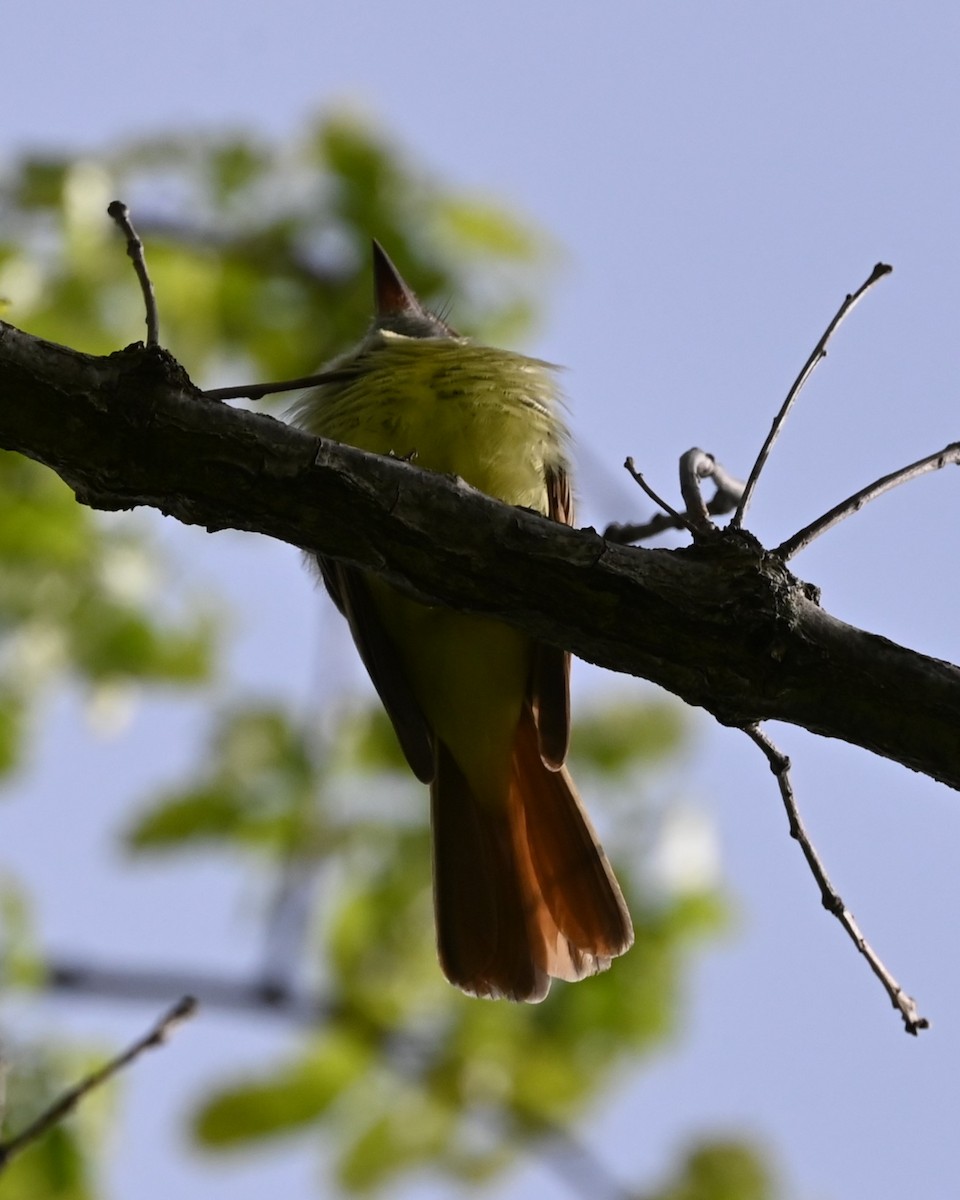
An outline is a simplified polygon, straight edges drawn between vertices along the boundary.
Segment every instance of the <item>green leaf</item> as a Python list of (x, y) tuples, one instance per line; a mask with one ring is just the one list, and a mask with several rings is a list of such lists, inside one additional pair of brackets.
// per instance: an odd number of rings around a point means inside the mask
[(37, 942), (32, 909), (28, 896), (24, 889), (10, 876), (0, 876), (0, 960), (4, 982), (17, 986), (35, 987), (42, 984), (47, 973)]
[(200, 1108), (193, 1120), (194, 1135), (200, 1144), (209, 1149), (223, 1149), (242, 1146), (251, 1141), (290, 1133), (314, 1122), (327, 1111), (369, 1066), (373, 1058), (372, 1046), (352, 1030), (341, 1027), (330, 1029), (304, 1057), (259, 1080), (235, 1085), (222, 1090)]
[(204, 779), (183, 789), (163, 795), (128, 829), (126, 845), (136, 851), (166, 850), (206, 842), (248, 846), (288, 854), (293, 850), (301, 855), (322, 850), (320, 811), (318, 807), (319, 778), (303, 735), (279, 709), (251, 707), (226, 714), (221, 720), (205, 759)]
[(757, 1151), (745, 1143), (731, 1140), (716, 1140), (693, 1148), (675, 1180), (662, 1191), (656, 1193), (654, 1200), (773, 1200), (775, 1192), (770, 1171)]
[(82, 1147), (77, 1135), (63, 1125), (57, 1125), (39, 1141), (29, 1147), (4, 1169), (1, 1193), (3, 1200), (94, 1200), (95, 1193), (91, 1185), (89, 1149)]
[(538, 262), (543, 250), (543, 238), (539, 232), (523, 224), (509, 211), (488, 201), (460, 196), (442, 200), (437, 209), (437, 216), (441, 227), (450, 235), (458, 249), (479, 259), (489, 255), (512, 261)]
[(210, 631), (208, 623), (201, 618), (190, 631), (163, 630), (142, 612), (130, 607), (105, 602), (101, 597), (92, 595), (78, 606), (73, 634), (73, 653), (79, 668), (93, 680), (115, 677), (142, 678), (182, 683), (197, 682), (207, 677), (210, 666)]
[(38, 209), (58, 209), (62, 202), (64, 183), (71, 166), (70, 159), (46, 157), (26, 157), (20, 165), (19, 174), (14, 183), (14, 199), (16, 204), (27, 210)]
[(169, 801), (158, 804), (133, 825), (127, 835), (127, 847), (136, 850), (160, 850), (180, 846), (186, 843), (222, 840), (225, 835), (233, 835), (243, 823), (243, 813), (236, 796), (230, 792), (209, 788), (181, 794)]
[(25, 723), (25, 703), (24, 698), (0, 687), (0, 776), (11, 773), (20, 763)]

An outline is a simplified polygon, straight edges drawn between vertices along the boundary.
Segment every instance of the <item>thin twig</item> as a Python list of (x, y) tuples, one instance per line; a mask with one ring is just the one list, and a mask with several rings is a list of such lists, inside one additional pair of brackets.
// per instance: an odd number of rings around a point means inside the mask
[(69, 1089), (17, 1135), (0, 1144), (0, 1170), (6, 1167), (13, 1158), (48, 1132), (65, 1117), (69, 1115), (90, 1092), (99, 1087), (137, 1059), (147, 1050), (164, 1044), (174, 1029), (197, 1012), (197, 1002), (192, 996), (182, 998), (148, 1033), (124, 1051)]
[(820, 889), (823, 907), (838, 919), (883, 986), (894, 1007), (901, 1015), (907, 1032), (915, 1036), (919, 1030), (929, 1028), (929, 1020), (920, 1015), (915, 1000), (905, 993), (866, 940), (854, 918), (833, 886), (801, 820), (789, 775), (791, 762), (754, 723), (741, 728), (763, 752), (777, 780), (789, 823), (790, 834), (800, 845), (809, 867)]
[(669, 516), (677, 528), (685, 528), (692, 534), (696, 534), (696, 528), (688, 518), (675, 510), (652, 489), (641, 473), (637, 472), (632, 457), (627, 457), (624, 463), (624, 467), (649, 498)]
[(258, 400), (267, 395), (305, 389), (327, 383), (341, 381), (355, 377), (355, 371), (326, 371), (290, 380), (212, 389), (201, 393), (205, 398), (215, 400), (245, 399)]
[[(712, 454), (693, 448), (680, 459), (681, 491), (687, 499), (689, 517), (690, 500), (687, 496), (687, 488), (693, 487), (699, 519), (704, 527), (709, 525), (709, 517), (724, 515), (734, 509), (743, 489), (743, 483), (731, 476)], [(641, 541), (668, 530), (689, 528), (688, 519), (671, 509), (644, 484), (642, 477), (634, 471), (631, 459), (627, 468), (644, 489), (666, 512), (656, 514), (645, 523), (610, 523), (602, 533), (605, 539), (622, 545)], [(704, 504), (696, 480), (712, 477), (716, 488), (713, 497)]]
[(868, 290), (893, 269), (889, 264), (877, 263), (867, 280), (853, 293), (847, 295), (793, 384), (780, 410), (774, 420), (769, 433), (752, 468), (735, 514), (731, 522), (732, 528), (739, 528), (748, 507), (761, 472), (780, 433), (791, 408), (803, 387), (817, 365), (826, 355), (827, 344), (840, 324)]
[(960, 465), (960, 443), (952, 443), (935, 453), (883, 477), (854, 494), (782, 543), (774, 552), (786, 561), (808, 546), (815, 539), (843, 520), (857, 512), (866, 504), (898, 486), (931, 471), (939, 470), (948, 465)]
[(316, 881), (317, 865), (308, 861), (292, 847), (288, 847), (265, 925), (263, 944), (263, 959), (260, 975), (260, 985), (274, 995), (293, 993), (297, 964), (301, 958), (308, 931), (310, 916), (310, 895)]
[(120, 200), (114, 200), (108, 205), (107, 213), (116, 223), (127, 238), (127, 253), (133, 263), (140, 285), (145, 305), (147, 333), (146, 345), (151, 347), (159, 345), (159, 319), (155, 292), (146, 266), (144, 246), (130, 219), (128, 207)]

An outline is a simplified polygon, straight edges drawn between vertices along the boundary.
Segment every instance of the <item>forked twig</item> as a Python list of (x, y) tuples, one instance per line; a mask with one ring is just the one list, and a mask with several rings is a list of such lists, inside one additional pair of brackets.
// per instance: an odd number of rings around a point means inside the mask
[(74, 1110), (86, 1096), (136, 1060), (144, 1051), (162, 1045), (178, 1025), (195, 1014), (198, 1006), (194, 997), (184, 997), (145, 1035), (127, 1049), (69, 1089), (18, 1134), (0, 1144), (0, 1172), (17, 1155), (39, 1139)]
[(811, 871), (820, 889), (823, 907), (838, 919), (883, 986), (894, 1007), (901, 1015), (907, 1032), (915, 1036), (921, 1030), (929, 1027), (928, 1019), (920, 1015), (915, 1000), (905, 993), (864, 937), (854, 918), (833, 886), (801, 820), (789, 775), (790, 762), (756, 724), (742, 726), (744, 732), (763, 752), (776, 778), (789, 822), (790, 835), (798, 841)]
[[(734, 509), (743, 489), (743, 483), (730, 475), (714, 456), (694, 447), (680, 458), (680, 484), (687, 508), (686, 516), (676, 513), (647, 487), (642, 476), (634, 470), (632, 459), (627, 459), (626, 468), (645, 491), (666, 511), (655, 515), (644, 523), (610, 523), (603, 532), (603, 537), (618, 544), (638, 542), (667, 530), (689, 528), (691, 521), (704, 531), (711, 527), (710, 517), (725, 515)], [(714, 495), (704, 503), (698, 482), (707, 478), (712, 478), (716, 488)]]
[(146, 266), (144, 246), (131, 221), (128, 208), (122, 201), (114, 200), (108, 206), (107, 213), (116, 223), (127, 238), (127, 252), (132, 262), (139, 281), (145, 305), (147, 330), (146, 345), (152, 347), (159, 345), (159, 319), (155, 292)]
[(739, 528), (748, 507), (761, 472), (782, 429), (789, 412), (803, 387), (818, 364), (826, 355), (827, 344), (840, 324), (868, 290), (893, 269), (889, 264), (877, 263), (867, 280), (853, 293), (847, 295), (791, 387), (783, 404), (774, 421), (750, 473), (736, 512), (731, 521), (731, 528)]
[(960, 443), (952, 443), (935, 453), (883, 477), (854, 494), (782, 543), (774, 552), (786, 561), (802, 550), (818, 537), (840, 522), (861, 509), (864, 505), (897, 486), (932, 471), (939, 470), (948, 465), (960, 465)]

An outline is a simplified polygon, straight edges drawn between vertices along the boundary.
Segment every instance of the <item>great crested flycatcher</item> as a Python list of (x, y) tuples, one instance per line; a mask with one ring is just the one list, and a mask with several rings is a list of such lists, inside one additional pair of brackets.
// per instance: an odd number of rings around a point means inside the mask
[[(551, 977), (575, 981), (604, 969), (633, 943), (633, 930), (621, 892), (564, 765), (569, 737), (569, 655), (492, 619), (416, 603), (372, 575), (321, 557), (318, 563), (328, 590), (344, 616), (414, 774), (430, 785), (437, 939), (441, 968), (452, 983), (477, 996), (537, 1002), (547, 994)], [(544, 362), (471, 342), (422, 306), (377, 242), (373, 246), (375, 319), (360, 344), (328, 364), (332, 376), (294, 405), (293, 418), (309, 432), (375, 453), (412, 457), (421, 468), (455, 475), (492, 497), (571, 524), (572, 507), (559, 395), (552, 368)]]

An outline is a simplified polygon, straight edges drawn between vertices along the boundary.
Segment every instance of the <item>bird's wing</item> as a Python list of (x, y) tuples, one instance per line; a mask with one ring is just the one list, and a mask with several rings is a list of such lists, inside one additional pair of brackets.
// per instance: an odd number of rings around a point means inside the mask
[(401, 748), (414, 774), (424, 783), (431, 783), (435, 770), (433, 734), (408, 684), (398, 654), (383, 628), (362, 572), (318, 555), (319, 568), (327, 589), (337, 607), (347, 619), (357, 649), (396, 732)]
[[(534, 648), (534, 661), (531, 679), (530, 700), (537, 727), (539, 751), (544, 764), (554, 771), (562, 767), (568, 752), (570, 732), (570, 652), (542, 643), (537, 643)], [(548, 514), (551, 519), (570, 526), (573, 522), (573, 503), (568, 473), (561, 466), (546, 469), (546, 482), (548, 501)]]

